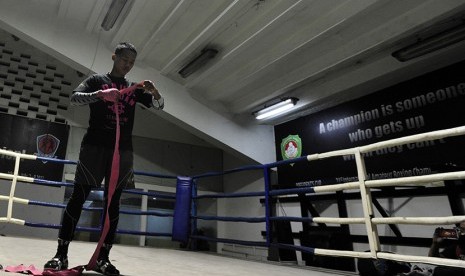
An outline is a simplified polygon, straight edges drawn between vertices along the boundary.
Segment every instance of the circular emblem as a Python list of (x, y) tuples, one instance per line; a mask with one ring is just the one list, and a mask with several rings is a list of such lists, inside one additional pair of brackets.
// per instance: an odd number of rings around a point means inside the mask
[[(37, 155), (42, 157), (46, 157), (53, 158), (59, 146), (60, 142), (60, 140), (51, 134), (45, 134), (37, 136), (36, 141), (37, 151)], [(46, 160), (41, 162), (46, 163)]]
[(301, 138), (297, 135), (290, 135), (288, 136), (282, 140), (281, 145), (281, 149), (282, 159), (284, 160), (296, 158), (301, 156), (302, 146)]
[(56, 150), (57, 146), (57, 141), (52, 137), (48, 135), (41, 137), (38, 142), (38, 147), (42, 153), (47, 154), (51, 154)]

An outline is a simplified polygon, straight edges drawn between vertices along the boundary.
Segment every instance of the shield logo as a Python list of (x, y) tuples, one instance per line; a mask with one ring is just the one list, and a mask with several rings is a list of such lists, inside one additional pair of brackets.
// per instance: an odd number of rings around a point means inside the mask
[[(60, 140), (51, 134), (45, 134), (37, 136), (37, 155), (43, 157), (54, 158), (60, 143)], [(47, 161), (43, 161), (44, 164)]]
[(301, 138), (297, 135), (290, 135), (283, 139), (282, 140), (281, 145), (281, 149), (282, 159), (285, 160), (296, 158), (301, 156), (302, 148), (302, 143)]

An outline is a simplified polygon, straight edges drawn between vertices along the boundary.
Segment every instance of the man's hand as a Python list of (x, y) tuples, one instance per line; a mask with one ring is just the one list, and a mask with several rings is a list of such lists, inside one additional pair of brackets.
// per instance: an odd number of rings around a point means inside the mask
[(153, 82), (149, 80), (145, 80), (143, 83), (143, 87), (146, 92), (152, 94), (152, 95), (156, 101), (157, 100), (161, 98), (161, 96), (155, 86)]
[(111, 89), (99, 90), (97, 94), (97, 95), (105, 101), (113, 102), (117, 102), (120, 97), (120, 93), (118, 89), (114, 88), (109, 88)]

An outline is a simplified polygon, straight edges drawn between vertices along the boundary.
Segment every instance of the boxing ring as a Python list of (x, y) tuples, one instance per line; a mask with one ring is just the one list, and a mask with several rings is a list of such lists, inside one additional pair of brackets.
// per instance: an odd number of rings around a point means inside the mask
[[(140, 172), (134, 173), (151, 177), (176, 179), (176, 196), (171, 197), (160, 193), (154, 193), (137, 190), (125, 190), (126, 193), (158, 197), (166, 197), (175, 201), (174, 214), (167, 214), (162, 212), (121, 210), (120, 213), (135, 215), (173, 217), (173, 231), (169, 233), (146, 232), (118, 229), (119, 234), (171, 237), (175, 241), (183, 243), (202, 240), (210, 242), (292, 250), (319, 256), (345, 257), (363, 259), (377, 259), (455, 267), (465, 267), (465, 261), (432, 257), (400, 254), (393, 252), (382, 252), (377, 226), (391, 224), (434, 225), (455, 224), (465, 220), (465, 216), (429, 217), (375, 217), (370, 189), (384, 187), (422, 185), (434, 182), (465, 179), (465, 171), (438, 173), (426, 175), (370, 180), (365, 167), (364, 154), (381, 149), (456, 136), (465, 135), (465, 127), (458, 127), (399, 138), (358, 147), (310, 155), (293, 159), (261, 165), (247, 166), (221, 172), (209, 172), (194, 176), (177, 176)], [(369, 250), (361, 252), (357, 251), (325, 249), (273, 242), (272, 235), (272, 224), (277, 221), (282, 221), (310, 223), (327, 223), (343, 225), (356, 224), (363, 225), (366, 231)], [(287, 164), (301, 162), (313, 162), (321, 159), (342, 157), (350, 155), (355, 157), (358, 181), (320, 186), (272, 190), (270, 180), (271, 169)], [(352, 190), (360, 192), (363, 217), (342, 218), (336, 217), (296, 217), (271, 215), (270, 203), (273, 199), (298, 194), (317, 194), (331, 193)], [(59, 229), (59, 225), (28, 221), (14, 216), (15, 204), (56, 208), (64, 208), (65, 204), (36, 201), (15, 196), (16, 187), (21, 183), (27, 183), (35, 185), (64, 186), (73, 186), (69, 183), (49, 181), (19, 175), (21, 159), (54, 162), (75, 165), (75, 161), (56, 159), (14, 152), (0, 149), (0, 154), (14, 158), (15, 166), (12, 174), (0, 172), (0, 179), (11, 181), (9, 195), (0, 195), (0, 202), (7, 202), (6, 216), (0, 209), (0, 223), (10, 223), (24, 226)], [(255, 170), (263, 172), (264, 186), (263, 191), (244, 193), (216, 193), (198, 194), (197, 183), (200, 179)], [(264, 197), (264, 214), (260, 217), (241, 217), (199, 215), (197, 207), (199, 201), (223, 198), (246, 198), (249, 197)], [(237, 240), (219, 237), (209, 237), (197, 234), (197, 224), (200, 220), (223, 222), (261, 223), (265, 225), (264, 240), (256, 241)], [(334, 275), (339, 273), (333, 272), (329, 274), (313, 270), (309, 273), (309, 267), (299, 268), (291, 266), (271, 265), (270, 272), (263, 272), (267, 269), (266, 264), (262, 271), (255, 274), (251, 269), (240, 274), (255, 275), (266, 273), (270, 275), (283, 275), (282, 268), (288, 275)], [(180, 250), (181, 254), (191, 254), (199, 257), (199, 262), (206, 257), (221, 258), (210, 254)], [(100, 227), (78, 227), (77, 231), (100, 232)], [(211, 275), (238, 275), (223, 271), (216, 273), (210, 270)], [(159, 265), (156, 257), (144, 265), (155, 266)], [(158, 251), (153, 248), (137, 247), (131, 249), (144, 251), (148, 250)], [(100, 208), (83, 208), (88, 211), (100, 211)], [(54, 250), (56, 241), (47, 245)], [(178, 266), (183, 266), (184, 262), (180, 258)], [(354, 275), (349, 273), (338, 272), (342, 275)], [(42, 262), (46, 260), (47, 256), (41, 256)], [(124, 259), (120, 259), (120, 266), (124, 264)], [(0, 265), (2, 262), (2, 253), (0, 253)], [(162, 254), (171, 254), (173, 250)], [(128, 275), (122, 268), (122, 274)], [(25, 242), (20, 239), (14, 242)], [(196, 274), (190, 269), (191, 275)]]

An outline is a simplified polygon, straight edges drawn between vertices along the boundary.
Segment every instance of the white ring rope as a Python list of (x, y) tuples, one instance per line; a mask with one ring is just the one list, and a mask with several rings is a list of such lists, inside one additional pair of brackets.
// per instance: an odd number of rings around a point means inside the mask
[(364, 153), (374, 151), (382, 148), (386, 148), (394, 146), (417, 142), (435, 140), (450, 137), (456, 136), (465, 135), (465, 126), (461, 126), (463, 127), (459, 127), (442, 130), (419, 134), (404, 137), (385, 141), (371, 144), (359, 147), (360, 148), (360, 152)]
[(5, 217), (0, 217), (0, 223), (3, 222), (12, 223), (16, 224), (23, 225), (25, 224), (25, 220), (23, 220), (12, 218), (9, 219)]
[[(392, 253), (379, 252), (380, 245), (376, 225), (381, 224), (414, 224), (427, 225), (454, 224), (465, 220), (465, 216), (431, 217), (404, 217), (374, 218), (370, 188), (392, 186), (410, 186), (447, 180), (465, 179), (465, 171), (441, 173), (419, 176), (403, 177), (391, 179), (366, 180), (367, 175), (362, 153), (369, 152), (384, 148), (411, 143), (440, 139), (453, 136), (465, 135), (465, 126), (413, 135), (353, 148), (309, 155), (306, 160), (311, 161), (332, 157), (348, 155), (354, 155), (357, 166), (357, 174), (360, 181), (314, 187), (314, 193), (331, 192), (352, 189), (360, 189), (364, 218), (342, 218), (316, 217), (312, 220), (317, 223), (356, 224), (365, 224), (371, 252), (365, 252), (334, 250), (315, 248), (314, 254), (321, 255), (362, 258), (377, 258), (408, 262), (417, 262), (448, 266), (465, 267), (465, 261), (441, 258), (404, 255)], [(20, 159), (36, 160), (38, 156), (12, 152), (0, 148), (0, 154), (16, 157), (14, 175), (0, 173), (0, 179), (12, 180), (10, 196), (0, 196), (0, 200), (8, 200), (7, 217), (0, 217), (0, 222), (20, 224), (25, 224), (24, 220), (12, 218), (12, 212), (13, 202), (27, 204), (29, 200), (14, 197), (15, 189), (17, 181), (28, 182), (33, 182), (34, 178), (18, 176)]]
[(36, 155), (32, 155), (14, 152), (2, 149), (0, 149), (0, 154), (11, 156), (15, 158), (15, 164), (14, 171), (12, 175), (10, 174), (0, 173), (0, 177), (5, 179), (12, 180), (10, 191), (10, 195), (8, 197), (4, 196), (0, 196), (0, 200), (8, 200), (7, 214), (6, 218), (0, 217), (0, 222), (4, 222), (4, 221), (17, 224), (23, 224), (26, 222), (23, 220), (13, 218), (13, 203), (28, 204), (29, 200), (25, 199), (17, 198), (14, 196), (16, 188), (17, 181), (33, 182), (33, 178), (27, 177), (18, 176), (19, 172), (20, 163), (21, 159), (35, 160), (37, 157)]
[(347, 182), (347, 183), (328, 185), (326, 185), (314, 187), (314, 191), (317, 193), (328, 192), (332, 192), (344, 190), (353, 189), (358, 189), (361, 187), (360, 186), (359, 182)]
[[(32, 183), (34, 180), (34, 178), (22, 176), (16, 176), (17, 181), (26, 182)], [(10, 174), (0, 173), (0, 179), (4, 179), (11, 180), (16, 177), (14, 176), (16, 175)]]
[[(419, 256), (409, 256), (397, 254), (388, 254), (379, 252), (379, 237), (377, 233), (376, 224), (414, 224), (427, 225), (450, 224), (458, 223), (465, 220), (465, 216), (437, 217), (404, 217), (374, 218), (373, 213), (370, 188), (376, 187), (405, 186), (412, 186), (441, 181), (452, 180), (465, 179), (465, 171), (441, 173), (419, 176), (403, 177), (390, 179), (366, 180), (366, 171), (362, 154), (384, 148), (418, 142), (440, 139), (454, 136), (465, 135), (465, 126), (454, 128), (413, 135), (372, 144), (359, 147), (316, 154), (307, 155), (307, 161), (313, 161), (326, 158), (348, 155), (355, 155), (357, 170), (359, 181), (330, 185), (318, 186), (313, 189), (315, 193), (330, 192), (339, 191), (347, 189), (360, 189), (364, 218), (322, 218), (324, 217), (313, 218), (313, 222), (322, 222), (339, 224), (366, 223), (367, 235), (369, 240), (370, 252), (356, 256), (360, 258), (379, 258), (402, 261), (430, 263), (430, 264), (452, 266), (465, 267), (465, 261), (461, 260), (454, 260), (442, 258), (435, 258)], [(315, 254), (320, 254), (336, 256), (348, 256), (348, 251), (315, 249)], [(352, 254), (357, 255), (357, 251)]]
[(358, 152), (365, 153), (378, 150), (378, 149), (387, 148), (399, 145), (424, 141), (434, 140), (439, 139), (456, 136), (465, 135), (465, 126), (453, 128), (425, 133), (408, 136), (375, 143), (359, 147), (333, 151), (322, 153), (307, 155), (307, 161), (313, 161), (326, 158), (333, 157), (348, 155), (353, 155)]
[(364, 224), (365, 222), (365, 218), (344, 218), (318, 217), (314, 217), (313, 220), (313, 222), (318, 223), (325, 223), (344, 224)]
[(5, 155), (6, 155), (14, 157), (20, 157), (21, 159), (36, 160), (37, 158), (37, 156), (35, 155), (19, 153), (3, 149), (0, 149), (0, 154)]
[(382, 252), (378, 252), (377, 255), (378, 258), (391, 260), (398, 261), (408, 262), (421, 263), (425, 263), (437, 265), (453, 266), (458, 267), (464, 267), (464, 265), (465, 261), (452, 259), (432, 257), (414, 256), (407, 255), (397, 254)]
[(362, 252), (350, 251), (336, 250), (324, 249), (316, 248), (314, 252), (317, 255), (335, 256), (344, 257), (366, 258), (371, 258), (373, 257), (371, 253), (369, 252)]
[(10, 201), (10, 197), (14, 203), (18, 203), (27, 205), (28, 203), (29, 205), (29, 199), (25, 199), (16, 197), (2, 196), (0, 196), (0, 200)]
[(455, 224), (465, 220), (465, 216), (450, 216), (446, 217), (400, 217), (378, 218), (372, 218), (372, 223), (377, 224), (414, 224), (427, 225), (450, 224)]
[(413, 186), (413, 184), (418, 184), (436, 182), (446, 180), (454, 180), (465, 179), (465, 171), (459, 171), (457, 172), (439, 173), (435, 174), (418, 176), (403, 177), (391, 179), (368, 180), (364, 183), (368, 187), (375, 187), (396, 186)]

